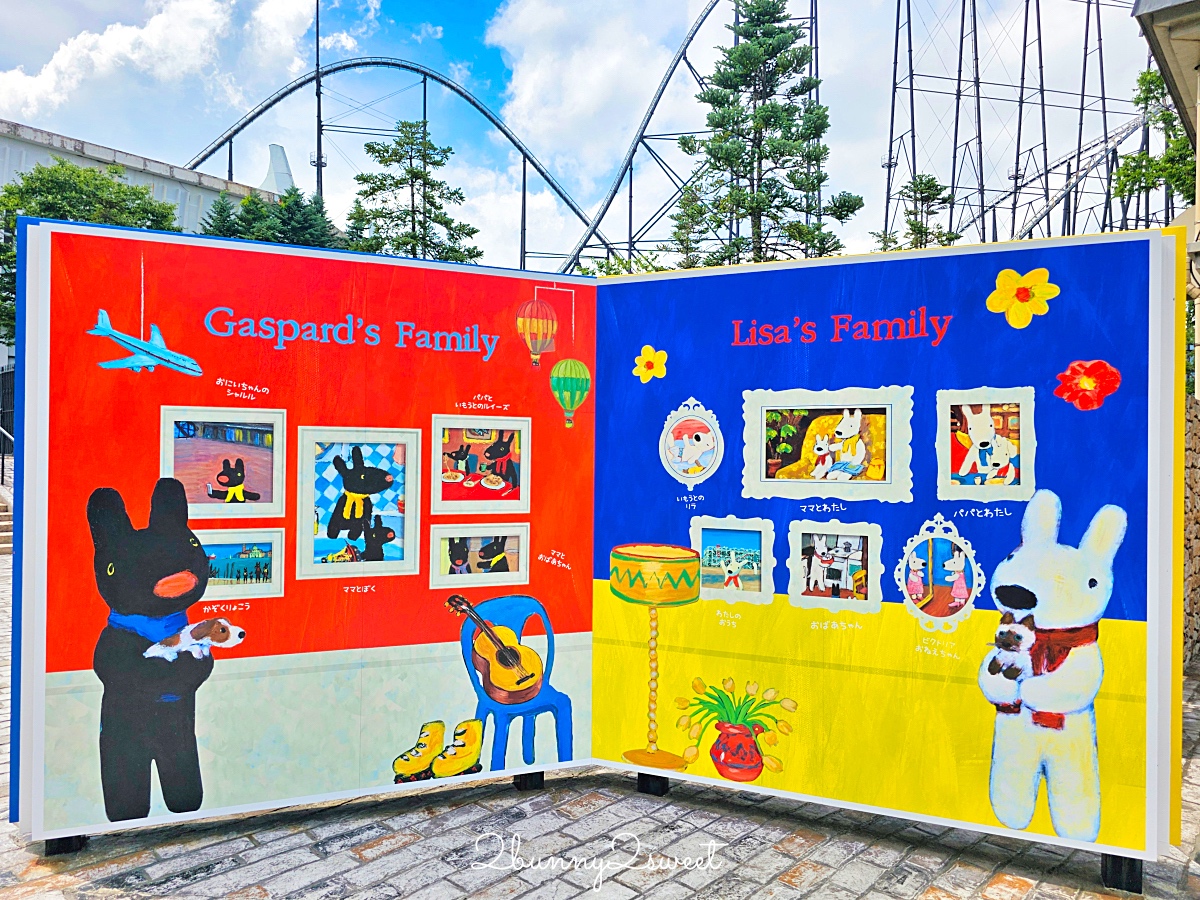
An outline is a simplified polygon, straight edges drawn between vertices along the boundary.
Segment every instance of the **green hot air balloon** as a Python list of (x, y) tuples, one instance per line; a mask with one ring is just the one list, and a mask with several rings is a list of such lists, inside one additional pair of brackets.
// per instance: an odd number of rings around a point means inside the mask
[(550, 376), (550, 387), (555, 398), (565, 411), (565, 424), (568, 429), (574, 426), (574, 413), (583, 403), (587, 397), (591, 386), (591, 375), (585, 364), (577, 359), (561, 359), (553, 366)]

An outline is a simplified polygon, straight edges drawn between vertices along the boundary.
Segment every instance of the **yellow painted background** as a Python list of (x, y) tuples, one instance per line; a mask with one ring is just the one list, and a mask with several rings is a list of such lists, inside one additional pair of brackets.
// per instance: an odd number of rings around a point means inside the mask
[[(987, 790), (995, 711), (977, 687), (977, 672), (998, 627), (998, 612), (977, 610), (950, 634), (926, 632), (901, 603), (885, 603), (877, 615), (795, 608), (780, 594), (770, 606), (707, 600), (659, 611), (659, 747), (680, 754), (691, 741), (674, 724), (681, 714), (673, 699), (694, 696), (690, 684), (696, 676), (713, 686), (732, 676), (740, 694), (749, 680), (797, 701), (795, 714), (780, 713), (795, 729), (772, 748), (763, 748), (783, 761), (781, 773), (765, 770), (752, 785), (1001, 828), (991, 809)], [(1101, 844), (1142, 851), (1145, 841), (1146, 625), (1142, 622), (1103, 620), (1099, 629), (1106, 674), (1096, 704), (1102, 803)], [(645, 746), (647, 733), (648, 609), (620, 601), (610, 593), (607, 581), (595, 581), (593, 639), (593, 753), (596, 758), (621, 762), (623, 751)], [(686, 771), (737, 787), (717, 774), (708, 753), (718, 733), (711, 726), (701, 738), (699, 758)], [(1053, 835), (1043, 784), (1030, 832)]]

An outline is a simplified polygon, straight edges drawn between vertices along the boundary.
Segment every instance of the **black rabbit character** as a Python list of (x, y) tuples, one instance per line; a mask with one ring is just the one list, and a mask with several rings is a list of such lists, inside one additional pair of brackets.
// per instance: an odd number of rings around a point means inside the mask
[(450, 563), (449, 574), (468, 574), (473, 572), (468, 561), (469, 551), (467, 538), (448, 538), (448, 551)]
[(351, 465), (347, 466), (345, 460), (339, 455), (334, 457), (333, 464), (342, 477), (342, 492), (335, 505), (326, 532), (328, 538), (337, 539), (344, 530), (350, 540), (356, 540), (370, 528), (373, 506), (370, 496), (388, 489), (393, 484), (393, 477), (384, 470), (364, 464), (361, 447), (355, 445), (351, 450)]
[(502, 429), (496, 441), (487, 447), (483, 453), (488, 462), (488, 468), (491, 472), (516, 488), (519, 484), (516, 465), (512, 460), (512, 443), (518, 432), (513, 431), (506, 438)]
[(395, 540), (397, 534), (390, 527), (384, 526), (380, 515), (374, 515), (374, 526), (365, 529), (365, 541), (366, 547), (363, 557), (364, 561), (384, 561), (384, 545)]
[(245, 489), (245, 470), (244, 461), (238, 457), (232, 467), (229, 459), (224, 459), (221, 473), (216, 474), (215, 479), (222, 489), (213, 490), (211, 483), (207, 484), (207, 493), (209, 497), (229, 503), (238, 503), (258, 501), (262, 495)]
[(188, 503), (182, 483), (164, 477), (152, 489), (148, 527), (135, 530), (119, 491), (104, 486), (93, 491), (87, 503), (87, 518), (94, 546), (95, 585), (111, 611), (94, 650), (93, 668), (103, 686), (100, 715), (99, 768), (106, 815), (113, 822), (147, 817), (151, 806), (151, 768), (156, 769), (164, 804), (173, 813), (193, 812), (202, 805), (203, 791), (195, 728), (196, 692), (212, 673), (214, 658), (183, 653), (175, 660), (145, 657), (149, 647), (188, 626), (187, 609), (203, 597), (211, 570), (205, 549), (188, 527)]
[(444, 451), (443, 455), (453, 461), (455, 470), (464, 470), (470, 453), (470, 445), (466, 444), (462, 444), (457, 451)]
[(489, 573), (507, 572), (511, 571), (509, 566), (505, 548), (508, 536), (496, 536), (488, 543), (482, 546), (479, 552), (482, 571)]

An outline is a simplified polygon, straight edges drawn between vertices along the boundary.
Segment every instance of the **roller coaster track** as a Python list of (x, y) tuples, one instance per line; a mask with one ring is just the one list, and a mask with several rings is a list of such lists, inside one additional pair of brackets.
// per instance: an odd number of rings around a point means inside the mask
[[(386, 68), (412, 72), (440, 84), (459, 96), (487, 119), (522, 155), (566, 206), (576, 215), (587, 228), (587, 240), (595, 233), (607, 249), (614, 249), (610, 242), (596, 229), (600, 219), (592, 219), (507, 125), (493, 111), (461, 85), (436, 70), (412, 61), (390, 57), (362, 57), (344, 60), (320, 67), (321, 79), (345, 71), (370, 68)], [(186, 164), (187, 169), (197, 168), (270, 109), (294, 93), (315, 82), (318, 70), (313, 70), (284, 86), (258, 104)], [(702, 16), (702, 20), (719, 0), (713, 0)], [(654, 106), (662, 92), (662, 86), (655, 98)], [(673, 72), (679, 56), (671, 67)], [(689, 34), (688, 43), (695, 30)]]

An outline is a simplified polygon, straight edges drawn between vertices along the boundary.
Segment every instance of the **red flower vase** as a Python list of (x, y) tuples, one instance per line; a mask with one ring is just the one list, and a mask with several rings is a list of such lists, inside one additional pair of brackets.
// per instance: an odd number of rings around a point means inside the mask
[(717, 722), (715, 727), (721, 733), (710, 750), (710, 756), (718, 772), (727, 779), (740, 782), (751, 782), (758, 778), (763, 768), (763, 757), (756, 740), (757, 736), (765, 730), (761, 725), (748, 726)]

